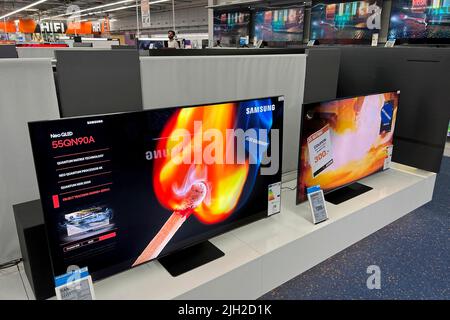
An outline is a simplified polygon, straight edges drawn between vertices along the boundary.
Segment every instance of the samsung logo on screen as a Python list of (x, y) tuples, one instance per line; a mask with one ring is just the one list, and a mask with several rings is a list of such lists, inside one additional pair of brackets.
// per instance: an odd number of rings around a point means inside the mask
[(276, 107), (274, 103), (273, 105), (267, 105), (263, 106), (253, 107), (246, 108), (246, 114), (248, 115), (262, 113), (267, 112), (271, 112), (275, 111)]
[(87, 121), (87, 125), (102, 124), (103, 122), (103, 120), (95, 120), (91, 121)]

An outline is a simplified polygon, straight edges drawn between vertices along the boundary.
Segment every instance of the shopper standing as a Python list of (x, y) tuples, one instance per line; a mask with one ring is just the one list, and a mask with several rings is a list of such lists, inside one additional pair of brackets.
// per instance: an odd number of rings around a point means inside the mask
[(180, 47), (178, 42), (175, 38), (175, 31), (171, 30), (169, 30), (168, 33), (168, 37), (169, 39), (168, 44), (168, 48), (172, 48), (179, 49)]

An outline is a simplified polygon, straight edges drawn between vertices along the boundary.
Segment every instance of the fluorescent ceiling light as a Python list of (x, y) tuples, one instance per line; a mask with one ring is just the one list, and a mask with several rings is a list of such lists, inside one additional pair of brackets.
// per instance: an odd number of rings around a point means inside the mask
[(10, 16), (18, 13), (33, 7), (43, 3), (49, 0), (40, 0), (38, 1), (21, 8), (11, 12), (7, 14), (0, 17), (0, 19), (4, 19)]

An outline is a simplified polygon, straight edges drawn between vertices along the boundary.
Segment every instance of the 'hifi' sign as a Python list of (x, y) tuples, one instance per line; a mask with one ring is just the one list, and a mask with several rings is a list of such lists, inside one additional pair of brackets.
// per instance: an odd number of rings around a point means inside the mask
[(66, 27), (64, 23), (62, 22), (41, 22), (38, 26), (40, 27), (39, 28), (38, 32), (43, 33), (65, 33), (66, 29)]

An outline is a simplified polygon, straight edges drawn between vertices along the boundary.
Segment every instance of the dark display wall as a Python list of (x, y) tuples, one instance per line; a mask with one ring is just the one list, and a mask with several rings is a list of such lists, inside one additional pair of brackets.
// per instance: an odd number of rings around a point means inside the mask
[(137, 111), (142, 110), (142, 96), (139, 54), (136, 50), (108, 50), (82, 51), (72, 50), (70, 51), (56, 51), (57, 67), (56, 81), (58, 93), (61, 117), (68, 117), (123, 112)]
[(450, 70), (450, 49), (440, 48), (381, 48), (359, 47), (341, 47), (341, 62), (338, 87), (338, 97), (343, 97), (373, 93), (400, 90), (401, 94), (394, 145), (393, 161), (434, 172), (439, 172), (444, 149), (450, 114), (450, 92), (448, 82), (448, 70)]

